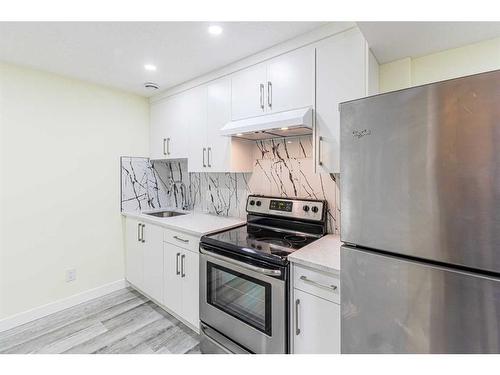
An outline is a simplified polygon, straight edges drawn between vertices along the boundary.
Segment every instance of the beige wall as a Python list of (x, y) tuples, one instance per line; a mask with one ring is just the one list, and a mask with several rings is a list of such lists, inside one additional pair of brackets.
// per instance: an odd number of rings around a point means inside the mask
[(500, 69), (500, 38), (493, 39), (457, 48), (451, 49), (428, 55), (415, 58), (407, 58), (384, 64), (380, 66), (380, 72), (379, 83), (381, 92), (385, 92), (428, 83), (487, 71)]
[[(148, 156), (149, 109), (147, 99), (111, 89), (21, 67), (0, 63), (0, 319), (33, 308), (124, 278), (124, 260), (119, 188), (120, 183), (119, 156), (124, 155)], [(74, 267), (77, 271), (77, 280), (70, 283), (65, 282), (66, 270)]]

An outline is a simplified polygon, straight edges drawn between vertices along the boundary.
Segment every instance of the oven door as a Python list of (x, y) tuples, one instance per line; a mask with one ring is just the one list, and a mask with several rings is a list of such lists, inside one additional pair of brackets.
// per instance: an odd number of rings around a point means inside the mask
[(255, 353), (286, 353), (286, 328), (285, 279), (286, 267), (261, 267), (230, 258), (201, 247), (200, 252), (200, 320), (204, 323), (248, 350)]

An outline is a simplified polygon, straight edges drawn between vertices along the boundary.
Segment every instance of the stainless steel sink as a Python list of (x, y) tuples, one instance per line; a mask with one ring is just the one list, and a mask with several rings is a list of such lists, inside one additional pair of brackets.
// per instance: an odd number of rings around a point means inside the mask
[(169, 217), (180, 216), (188, 214), (186, 213), (173, 211), (169, 211), (168, 210), (164, 211), (160, 211), (147, 213), (144, 214), (149, 215), (164, 218)]

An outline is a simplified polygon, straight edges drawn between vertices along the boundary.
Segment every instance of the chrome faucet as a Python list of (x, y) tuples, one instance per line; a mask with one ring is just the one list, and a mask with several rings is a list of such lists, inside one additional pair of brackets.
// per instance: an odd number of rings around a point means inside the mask
[(188, 203), (187, 194), (187, 188), (185, 184), (182, 180), (175, 180), (171, 178), (170, 177), (171, 184), (175, 186), (176, 185), (180, 185), (180, 189), (181, 191), (184, 190), (184, 203), (181, 208), (183, 209), (181, 210), (187, 210), (190, 208)]

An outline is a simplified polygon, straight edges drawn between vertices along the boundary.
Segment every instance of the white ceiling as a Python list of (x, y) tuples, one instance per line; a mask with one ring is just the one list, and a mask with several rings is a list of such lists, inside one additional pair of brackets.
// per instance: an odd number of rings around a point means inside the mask
[(500, 22), (357, 22), (358, 25), (368, 42), (379, 63), (384, 63), (407, 57), (416, 57), (447, 49), (453, 48), (500, 36)]
[[(221, 67), (321, 26), (324, 22), (227, 22), (217, 23), (225, 29), (220, 36), (212, 36), (207, 31), (209, 22), (4, 22), (0, 22), (0, 60), (32, 67), (148, 96), (156, 93), (143, 88), (143, 82), (150, 81), (157, 83), (164, 89), (171, 87)], [(357, 22), (379, 62), (383, 63), (409, 56), (414, 57), (495, 37), (500, 35), (500, 22)], [(156, 64), (157, 72), (146, 72), (143, 67), (146, 63)]]
[[(143, 82), (150, 81), (157, 83), (164, 89), (186, 81), (314, 29), (325, 24), (320, 22), (228, 22), (216, 23), (224, 28), (223, 33), (218, 36), (212, 36), (207, 31), (209, 22), (18, 22), (12, 23), (0, 22), (0, 60), (27, 66), (121, 89), (142, 95), (149, 96), (155, 93), (143, 88)], [(143, 67), (147, 62), (157, 65), (157, 72), (146, 72)]]

